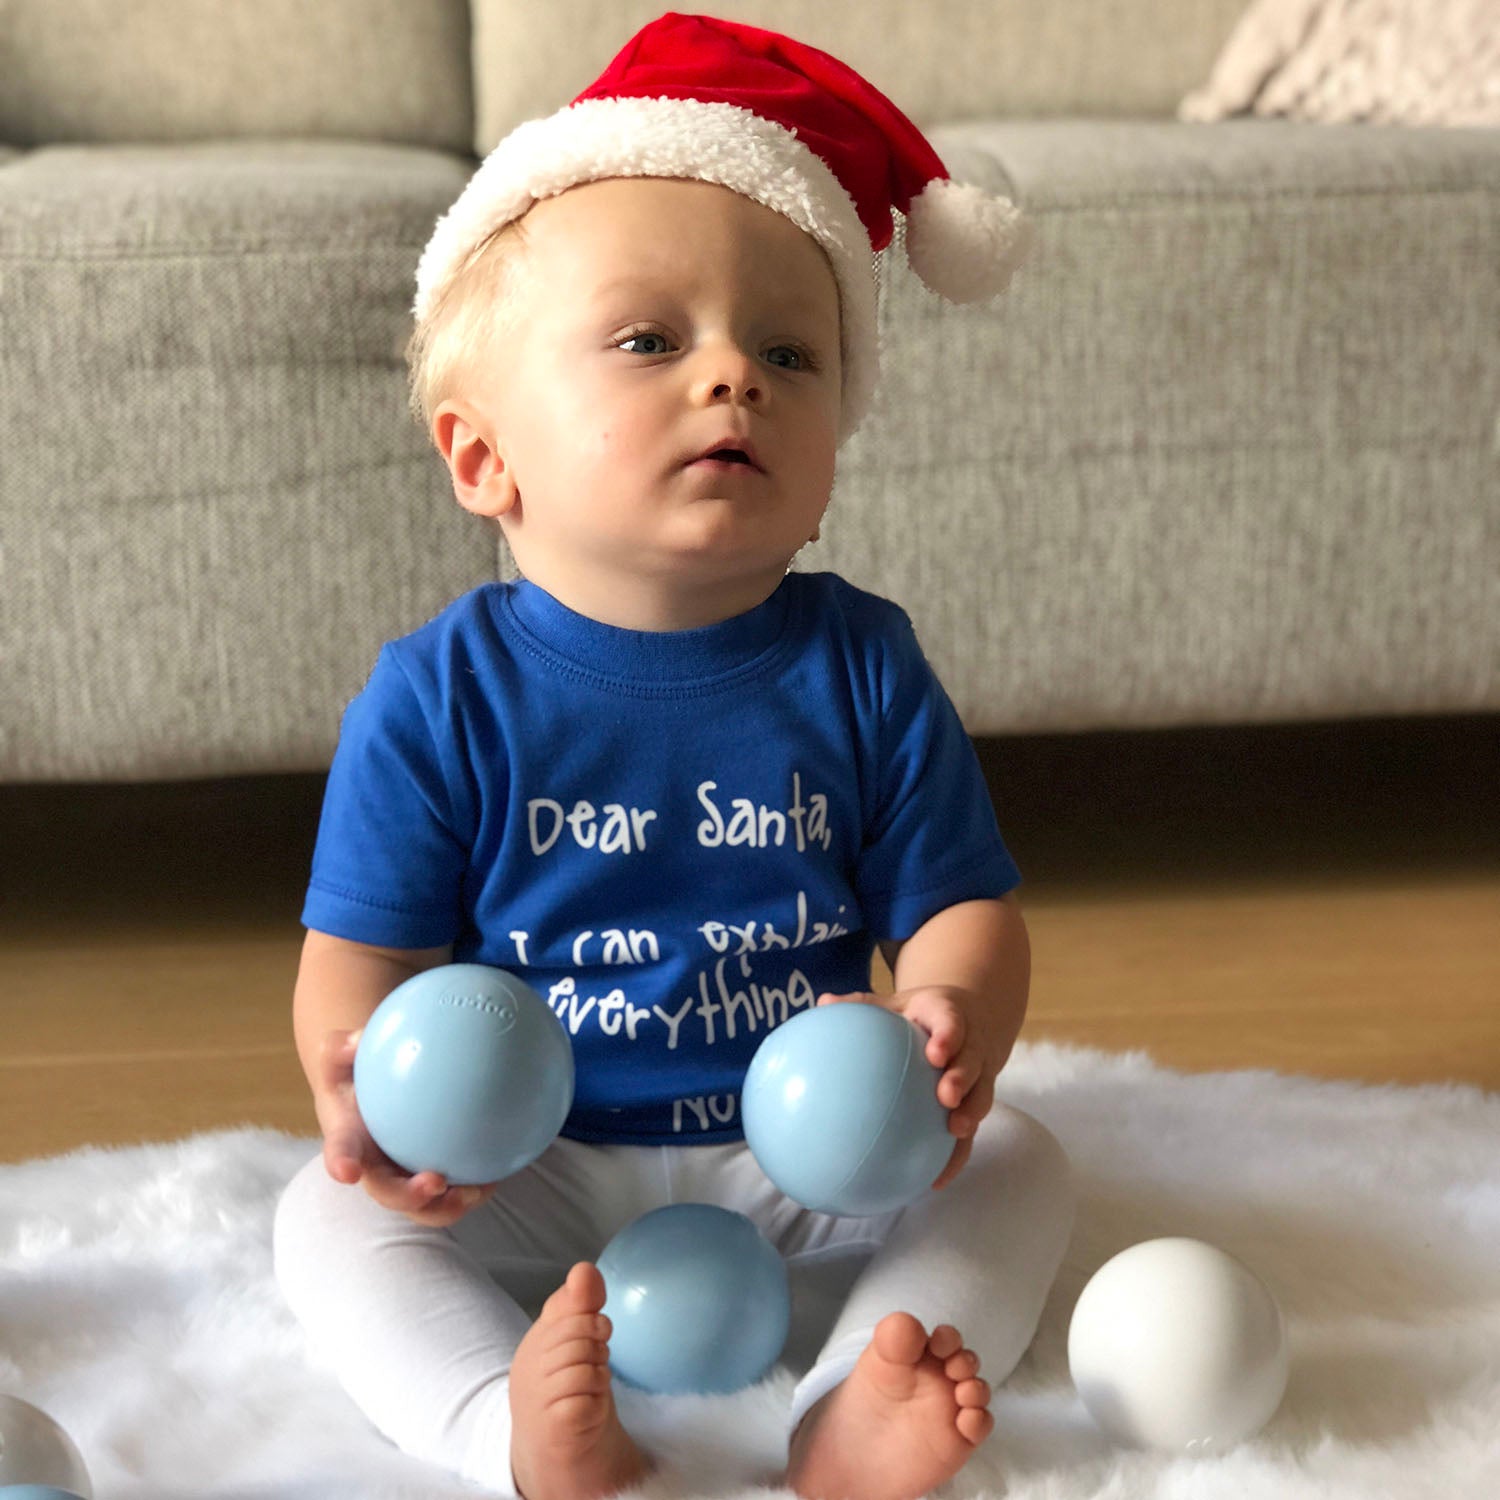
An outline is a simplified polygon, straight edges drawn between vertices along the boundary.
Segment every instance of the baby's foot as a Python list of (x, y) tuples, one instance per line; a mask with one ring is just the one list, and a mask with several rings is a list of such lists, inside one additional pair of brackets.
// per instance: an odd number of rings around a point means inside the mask
[(792, 1439), (786, 1482), (805, 1500), (915, 1500), (957, 1473), (992, 1429), (989, 1385), (976, 1377), (980, 1362), (953, 1327), (941, 1324), (929, 1337), (920, 1322), (908, 1313), (894, 1313), (882, 1319), (851, 1375), (810, 1410)]
[(517, 1349), (510, 1372), (510, 1402), (513, 1422), (511, 1460), (514, 1481), (525, 1500), (592, 1500), (619, 1492), (644, 1478), (651, 1467), (620, 1423), (613, 1399), (608, 1364), (609, 1321), (601, 1314), (606, 1295), (603, 1277), (593, 1264), (582, 1262), (573, 1266), (563, 1286), (553, 1293)]

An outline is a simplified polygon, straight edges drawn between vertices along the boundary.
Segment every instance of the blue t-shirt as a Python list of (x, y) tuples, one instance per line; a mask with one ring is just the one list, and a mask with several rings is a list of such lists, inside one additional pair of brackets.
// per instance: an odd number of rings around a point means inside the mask
[(408, 948), (453, 945), (455, 961), (495, 965), (527, 979), (561, 1017), (574, 1045), (577, 1091), (563, 1134), (578, 1140), (654, 1144), (740, 1139), (739, 1094), (747, 1065), (766, 1032), (825, 993), (867, 990), (875, 941), (904, 938), (955, 901), (1000, 896), (1017, 884), (971, 744), (900, 608), (828, 574), (790, 574), (761, 606), (706, 629), (661, 633), (622, 630), (579, 615), (530, 582), (482, 585), (419, 630), (383, 648), (366, 688), (348, 707), (330, 774), (303, 919), (310, 928), (358, 942)]

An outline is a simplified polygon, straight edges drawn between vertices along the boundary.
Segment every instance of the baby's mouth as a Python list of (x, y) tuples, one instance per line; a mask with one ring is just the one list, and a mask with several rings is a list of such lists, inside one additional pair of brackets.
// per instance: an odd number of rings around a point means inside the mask
[(763, 472), (754, 451), (746, 445), (742, 446), (731, 439), (712, 446), (690, 462), (691, 466), (707, 465), (717, 470), (746, 469), (752, 472)]

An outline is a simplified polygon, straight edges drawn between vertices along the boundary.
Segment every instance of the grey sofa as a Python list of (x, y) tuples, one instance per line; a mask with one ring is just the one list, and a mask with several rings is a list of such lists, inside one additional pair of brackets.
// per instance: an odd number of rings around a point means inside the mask
[[(831, 568), (904, 602), (974, 734), (1487, 710), (1500, 707), (1500, 131), (1175, 123), (1174, 105), (1205, 76), (1243, 0), (1015, 0), (1003, 7), (948, 0), (766, 0), (730, 11), (844, 53), (926, 124), (956, 174), (1003, 184), (1034, 219), (1037, 251), (1006, 300), (977, 310), (939, 304), (898, 266), (883, 293), (884, 382), (875, 412), (845, 450), (829, 523), (797, 566)], [(0, 780), (142, 779), (322, 768), (381, 639), (422, 622), (462, 589), (508, 570), (491, 537), (453, 504), (442, 467), (405, 411), (402, 357), (413, 267), (433, 222), (506, 127), (569, 99), (657, 6), (633, 0), (254, 0), (3, 0), (0, 20)]]

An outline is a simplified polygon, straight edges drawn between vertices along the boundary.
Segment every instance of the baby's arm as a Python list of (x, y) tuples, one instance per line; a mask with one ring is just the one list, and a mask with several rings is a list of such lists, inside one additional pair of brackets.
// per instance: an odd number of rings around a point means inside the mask
[(953, 1156), (933, 1186), (942, 1188), (958, 1174), (972, 1150), (972, 1138), (993, 1105), (995, 1078), (1010, 1056), (1026, 1012), (1030, 975), (1030, 944), (1017, 898), (1011, 893), (1003, 898), (961, 902), (936, 913), (903, 943), (880, 945), (893, 971), (895, 993), (889, 996), (820, 997), (820, 1001), (871, 999), (910, 1018), (930, 1034), (925, 1054), (932, 1066), (944, 1069), (937, 1088), (939, 1100), (950, 1110), (949, 1128), (958, 1139)]
[(452, 948), (409, 950), (372, 947), (309, 929), (304, 945), (292, 1005), (298, 1055), (310, 1086), (323, 1139), (323, 1159), (331, 1177), (349, 1186), (360, 1182), (377, 1202), (427, 1224), (445, 1225), (454, 1222), (484, 1195), (478, 1188), (451, 1188), (438, 1173), (408, 1174), (389, 1160), (376, 1146), (360, 1118), (353, 1093), (353, 1061), (358, 1035), (377, 1006), (393, 988), (416, 974), (451, 961)]

